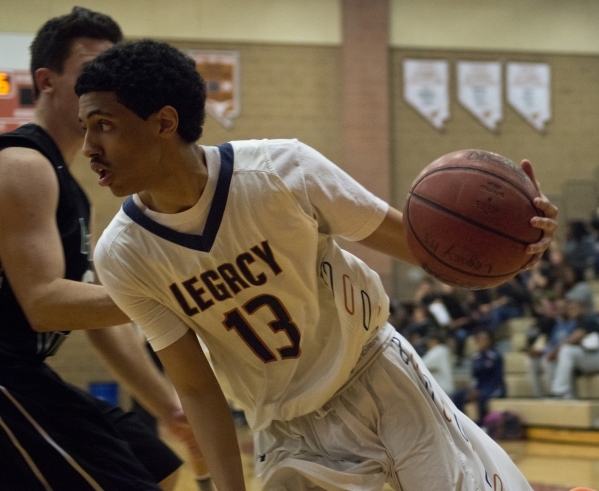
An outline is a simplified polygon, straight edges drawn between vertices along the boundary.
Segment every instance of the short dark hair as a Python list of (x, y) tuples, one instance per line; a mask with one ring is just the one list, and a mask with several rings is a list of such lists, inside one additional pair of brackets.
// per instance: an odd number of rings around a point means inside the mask
[(196, 68), (196, 64), (194, 60), (169, 44), (150, 40), (142, 40), (113, 46), (86, 65), (79, 76), (74, 90), (78, 96), (91, 92), (114, 92), (119, 102), (144, 120), (165, 106), (171, 106), (177, 111), (179, 118), (178, 133), (183, 140), (192, 143), (200, 138), (205, 117), (206, 84)]
[[(123, 35), (119, 26), (110, 16), (77, 6), (72, 9), (71, 13), (50, 19), (39, 29), (30, 47), (31, 58), (30, 63), (30, 71), (33, 78), (35, 71), (40, 68), (48, 68), (59, 74), (63, 71), (65, 61), (70, 55), (73, 41), (79, 38), (88, 38), (106, 40), (116, 43), (122, 41)], [(35, 97), (39, 96), (39, 89), (34, 85)]]

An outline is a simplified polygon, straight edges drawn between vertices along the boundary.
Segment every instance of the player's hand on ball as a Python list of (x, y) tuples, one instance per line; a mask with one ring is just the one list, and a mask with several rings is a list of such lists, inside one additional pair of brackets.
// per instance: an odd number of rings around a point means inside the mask
[(534, 198), (534, 204), (539, 210), (543, 212), (544, 217), (534, 217), (530, 220), (532, 226), (543, 230), (543, 237), (538, 242), (528, 245), (526, 251), (534, 257), (521, 269), (526, 270), (531, 269), (541, 258), (544, 251), (548, 248), (550, 243), (554, 238), (555, 233), (557, 229), (557, 220), (558, 210), (541, 191), (539, 182), (535, 178), (531, 163), (527, 160), (523, 160), (521, 164), (522, 169), (537, 187), (540, 197)]

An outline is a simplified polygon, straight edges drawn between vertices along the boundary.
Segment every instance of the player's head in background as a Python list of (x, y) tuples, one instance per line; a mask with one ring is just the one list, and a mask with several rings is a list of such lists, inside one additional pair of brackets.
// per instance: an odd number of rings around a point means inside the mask
[(55, 139), (61, 137), (57, 134), (63, 130), (71, 138), (82, 138), (82, 132), (77, 120), (78, 99), (74, 92), (75, 81), (84, 64), (88, 62), (123, 38), (122, 32), (118, 24), (110, 16), (80, 7), (74, 7), (70, 13), (49, 19), (38, 31), (30, 47), (31, 58), (30, 69), (34, 84), (34, 92), (37, 100), (35, 122), (50, 132)]
[[(107, 15), (84, 8), (75, 6), (70, 13), (50, 19), (39, 29), (30, 47), (31, 58), (30, 63), (31, 76), (35, 79), (35, 72), (40, 68), (47, 68), (58, 74), (63, 73), (65, 62), (71, 54), (74, 41), (80, 38), (86, 38), (98, 40), (108, 40), (112, 45), (122, 41), (123, 36), (120, 27), (112, 18)], [(34, 89), (36, 97), (40, 94), (39, 88), (35, 85)]]
[(78, 96), (92, 92), (113, 92), (117, 101), (145, 121), (150, 116), (166, 106), (170, 106), (176, 111), (178, 118), (177, 134), (186, 142), (193, 143), (200, 138), (205, 118), (206, 85), (196, 68), (195, 61), (169, 44), (150, 40), (144, 40), (115, 46), (85, 66), (77, 81), (76, 92)]

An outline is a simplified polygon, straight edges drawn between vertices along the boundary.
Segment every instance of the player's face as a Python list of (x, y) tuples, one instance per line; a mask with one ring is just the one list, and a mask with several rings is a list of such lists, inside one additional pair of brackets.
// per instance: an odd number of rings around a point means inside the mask
[(155, 114), (144, 120), (118, 102), (115, 94), (111, 92), (91, 92), (81, 96), (79, 100), (79, 120), (85, 131), (83, 151), (90, 160), (91, 169), (99, 175), (99, 184), (110, 188), (114, 196), (127, 196), (141, 191), (152, 190), (163, 178), (164, 169), (159, 164), (160, 154), (160, 122)]
[(57, 114), (56, 120), (67, 126), (74, 132), (82, 136), (81, 128), (77, 121), (78, 105), (78, 98), (74, 91), (76, 80), (84, 65), (112, 46), (114, 44), (107, 40), (102, 40), (87, 38), (78, 38), (72, 42), (70, 56), (64, 61), (63, 70), (60, 74), (52, 72), (52, 85), (54, 92), (53, 103), (53, 107)]

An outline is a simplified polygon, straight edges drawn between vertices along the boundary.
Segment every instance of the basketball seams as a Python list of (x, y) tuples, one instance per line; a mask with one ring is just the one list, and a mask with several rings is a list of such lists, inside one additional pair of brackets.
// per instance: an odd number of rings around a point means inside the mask
[[(522, 245), (527, 246), (530, 242), (514, 237), (486, 225), (463, 215), (462, 215), (439, 204), (431, 201), (413, 192), (410, 191), (408, 201), (408, 211), (409, 209), (409, 201), (411, 198), (415, 198), (428, 205), (438, 210), (453, 216), (470, 224), (477, 227)], [(543, 235), (543, 231), (539, 231), (540, 235), (537, 241), (541, 239)], [(409, 213), (408, 215), (408, 221), (409, 219)]]
[(513, 277), (530, 262), (532, 256), (526, 253), (526, 246), (542, 239), (544, 232), (530, 224), (531, 218), (544, 215), (534, 204), (534, 198), (540, 195), (534, 183), (525, 172), (517, 168), (513, 162), (499, 155), (481, 150), (460, 150), (440, 157), (424, 168), (412, 183), (404, 207), (405, 233), (408, 246), (420, 265), (430, 274), (443, 282), (469, 289), (488, 288), (501, 284)]
[[(410, 197), (406, 204), (406, 211), (404, 215), (407, 219), (408, 225), (412, 233), (411, 235), (428, 254), (429, 256), (448, 268), (453, 271), (473, 277), (488, 279), (507, 279), (513, 276), (525, 265), (530, 261), (529, 259), (521, 266), (518, 269), (511, 272), (506, 272), (496, 275), (491, 275), (481, 274), (459, 268), (443, 260), (428, 247), (420, 238), (416, 233), (409, 216), (409, 205)], [(495, 232), (492, 228), (489, 232)], [(447, 281), (451, 281), (451, 279), (447, 277)], [(426, 269), (425, 264), (421, 265)], [(519, 243), (521, 242), (515, 241)]]
[(499, 179), (510, 185), (510, 187), (527, 198), (536, 214), (539, 210), (534, 205), (533, 198), (517, 185), (506, 178), (502, 176), (484, 169), (474, 167), (456, 166), (451, 167), (444, 167), (428, 172), (415, 182), (413, 184), (411, 188), (413, 191), (422, 181), (431, 176), (446, 171), (462, 171), (485, 174)]

